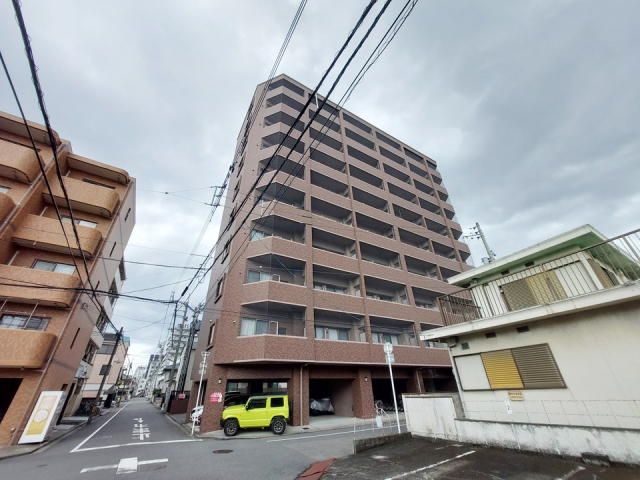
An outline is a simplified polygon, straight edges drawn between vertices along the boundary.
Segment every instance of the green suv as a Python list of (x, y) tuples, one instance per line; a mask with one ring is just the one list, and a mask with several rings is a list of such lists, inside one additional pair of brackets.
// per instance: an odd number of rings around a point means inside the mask
[(220, 424), (223, 429), (226, 436), (235, 436), (238, 432), (240, 428), (269, 427), (274, 434), (281, 435), (285, 430), (286, 426), (286, 422), (289, 417), (289, 412), (288, 399), (287, 395), (262, 395), (250, 397), (245, 405), (228, 406), (223, 412)]

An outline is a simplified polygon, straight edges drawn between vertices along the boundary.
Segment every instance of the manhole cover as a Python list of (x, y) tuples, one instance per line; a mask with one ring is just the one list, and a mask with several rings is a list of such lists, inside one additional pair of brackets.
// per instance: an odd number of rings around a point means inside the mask
[(223, 449), (219, 450), (216, 450), (211, 453), (218, 454), (227, 454), (233, 452), (233, 450), (227, 449)]

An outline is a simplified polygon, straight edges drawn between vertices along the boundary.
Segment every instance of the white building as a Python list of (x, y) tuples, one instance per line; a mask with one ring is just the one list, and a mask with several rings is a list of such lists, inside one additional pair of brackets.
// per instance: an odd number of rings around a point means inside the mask
[[(578, 456), (583, 452), (600, 453), (627, 463), (640, 463), (640, 333), (640, 243), (639, 230), (608, 240), (592, 227), (585, 225), (516, 253), (450, 278), (449, 283), (462, 287), (460, 291), (437, 299), (445, 326), (421, 332), (422, 341), (446, 341), (450, 348), (463, 411), (448, 420), (450, 428), (439, 431), (442, 435), (456, 440), (496, 444), (503, 446), (537, 450)], [(413, 409), (414, 428), (425, 434), (431, 431), (430, 420), (418, 427)], [(515, 424), (527, 424), (527, 433)], [(418, 400), (407, 398), (409, 404)], [(408, 418), (413, 415), (409, 405)]]

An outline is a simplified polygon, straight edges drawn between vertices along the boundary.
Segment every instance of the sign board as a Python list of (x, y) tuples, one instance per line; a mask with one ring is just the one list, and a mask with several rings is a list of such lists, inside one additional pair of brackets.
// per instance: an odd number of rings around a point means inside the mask
[(18, 443), (20, 444), (31, 443), (39, 443), (43, 441), (47, 434), (50, 424), (56, 417), (55, 413), (59, 404), (62, 400), (64, 392), (60, 391), (42, 391), (23, 433)]
[(204, 375), (206, 372), (207, 366), (207, 362), (203, 361), (199, 364), (199, 369), (198, 374), (200, 375)]
[(222, 392), (212, 392), (210, 395), (210, 403), (222, 403), (222, 396), (223, 396)]
[(391, 364), (395, 363), (395, 359), (394, 354), (390, 353), (386, 355), (386, 362)]
[(181, 393), (179, 394), (178, 395), (178, 399), (184, 399), (186, 398), (186, 394), (182, 393)]
[(384, 352), (387, 354), (391, 354), (393, 350), (393, 345), (389, 342), (385, 342), (383, 346)]
[(509, 400), (516, 401), (524, 401), (524, 396), (522, 391), (518, 390), (509, 390), (508, 393)]

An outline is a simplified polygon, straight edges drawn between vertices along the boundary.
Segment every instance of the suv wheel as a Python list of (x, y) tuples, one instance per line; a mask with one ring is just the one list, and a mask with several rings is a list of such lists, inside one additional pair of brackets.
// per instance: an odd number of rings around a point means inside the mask
[(284, 419), (278, 418), (273, 420), (271, 426), (271, 430), (274, 434), (279, 435), (280, 435), (285, 431), (286, 425)]
[(232, 419), (225, 421), (224, 428), (224, 432), (226, 436), (230, 437), (234, 436), (238, 433), (239, 429), (238, 423), (237, 420)]

